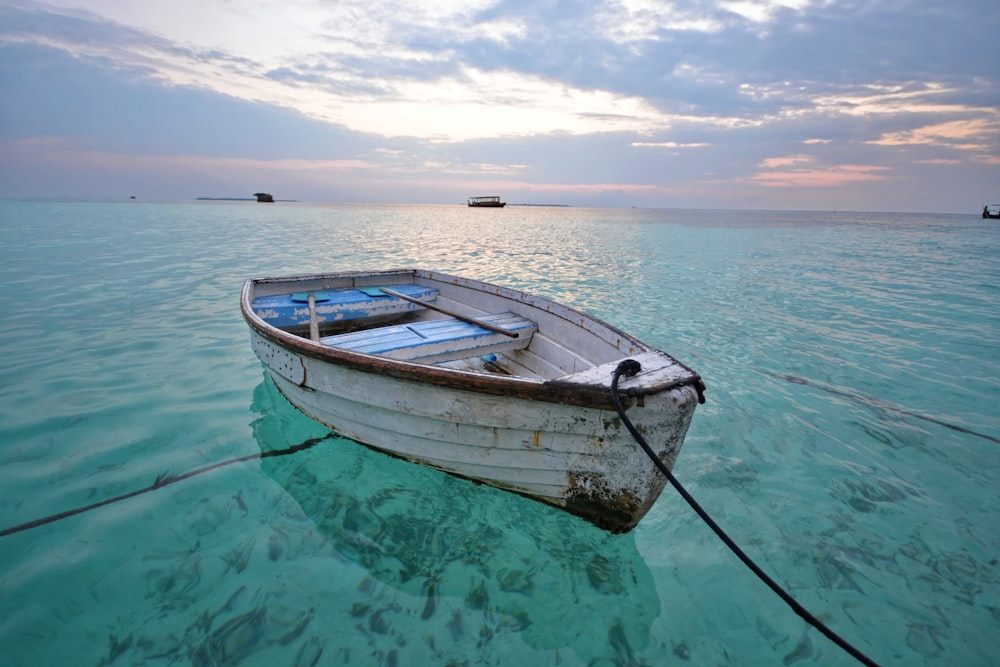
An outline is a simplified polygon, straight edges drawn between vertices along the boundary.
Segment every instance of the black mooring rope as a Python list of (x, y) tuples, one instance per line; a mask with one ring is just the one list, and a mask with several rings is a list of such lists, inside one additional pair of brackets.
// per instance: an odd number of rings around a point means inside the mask
[(641, 371), (641, 365), (636, 360), (628, 359), (619, 364), (613, 373), (611, 387), (611, 397), (619, 416), (634, 438), (661, 472), (696, 513), (746, 566), (775, 593), (792, 608), (795, 613), (860, 662), (871, 667), (879, 667), (876, 663), (829, 628), (801, 605), (786, 591), (762, 570), (722, 529), (684, 488), (650, 447), (627, 416), (620, 400), (618, 385), (621, 374), (630, 377)]
[(84, 506), (75, 508), (8, 528), (0, 530), (0, 538), (60, 520), (159, 489), (204, 473), (226, 466), (251, 460), (288, 455), (310, 448), (322, 441), (335, 436), (331, 434), (318, 438), (313, 438), (287, 448), (255, 453), (217, 463), (174, 476), (167, 474), (163, 474), (157, 477), (151, 485), (133, 491)]

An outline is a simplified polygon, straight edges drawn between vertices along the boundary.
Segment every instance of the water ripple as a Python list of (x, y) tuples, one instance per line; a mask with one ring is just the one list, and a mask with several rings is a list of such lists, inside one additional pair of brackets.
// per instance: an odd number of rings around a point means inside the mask
[[(597, 315), (692, 364), (709, 385), (674, 472), (733, 537), (809, 609), (882, 662), (987, 665), (998, 618), (997, 536), (1000, 369), (1000, 237), (974, 216), (558, 209), (514, 207), (488, 212), (456, 206), (349, 206), (206, 204), (82, 204), (2, 202), (0, 206), (0, 313), (0, 528), (111, 498), (202, 466), (326, 435), (282, 400), (263, 377), (238, 311), (239, 287), (248, 276), (411, 265), (489, 280), (536, 292)], [(441, 664), (475, 659), (484, 664), (662, 664), (665, 657), (694, 664), (848, 664), (743, 571), (668, 489), (634, 534), (614, 538), (549, 508), (340, 443), (335, 447), (222, 470), (0, 540), (0, 636), (11, 664)]]

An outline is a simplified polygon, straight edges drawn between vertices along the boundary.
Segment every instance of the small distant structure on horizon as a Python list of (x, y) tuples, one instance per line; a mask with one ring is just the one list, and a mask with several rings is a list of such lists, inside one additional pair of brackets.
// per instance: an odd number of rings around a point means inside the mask
[(499, 196), (481, 196), (477, 197), (470, 197), (468, 200), (468, 207), (488, 207), (492, 208), (497, 207), (497, 208), (506, 206), (506, 202), (501, 201)]
[(258, 192), (260, 193), (254, 193), (254, 198), (255, 196), (258, 203), (274, 203), (274, 199), (272, 195), (268, 193)]

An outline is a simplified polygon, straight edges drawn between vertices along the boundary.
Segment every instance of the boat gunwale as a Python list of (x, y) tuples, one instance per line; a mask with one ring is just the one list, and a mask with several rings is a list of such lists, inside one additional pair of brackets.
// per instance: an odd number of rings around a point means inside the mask
[[(241, 296), (241, 312), (252, 330), (272, 343), (292, 353), (363, 372), (380, 374), (401, 380), (465, 391), (522, 399), (608, 410), (614, 409), (608, 385), (567, 382), (573, 374), (547, 380), (513, 376), (484, 374), (458, 369), (387, 358), (325, 345), (285, 331), (266, 322), (253, 311), (252, 302), (256, 286), (264, 284), (291, 283), (298, 281), (387, 276), (408, 276), (453, 284), (460, 287), (482, 291), (510, 301), (515, 294), (521, 303), (542, 310), (549, 306), (548, 313), (566, 320), (568, 326), (580, 326), (564, 317), (559, 311), (583, 318), (606, 329), (640, 349), (638, 353), (658, 352), (667, 356), (686, 371), (686, 377), (636, 387), (622, 388), (622, 394), (636, 399), (687, 386), (698, 388), (702, 381), (698, 374), (666, 353), (651, 347), (603, 320), (547, 298), (497, 284), (435, 272), (411, 268), (404, 269), (349, 271), (246, 279)], [(621, 356), (625, 360), (635, 354)]]

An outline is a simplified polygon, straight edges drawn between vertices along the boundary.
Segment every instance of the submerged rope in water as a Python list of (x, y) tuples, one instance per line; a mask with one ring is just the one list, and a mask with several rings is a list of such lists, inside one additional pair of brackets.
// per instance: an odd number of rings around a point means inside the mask
[(923, 414), (905, 408), (894, 406), (884, 401), (839, 389), (795, 375), (781, 373), (763, 370), (744, 364), (724, 360), (704, 355), (697, 355), (717, 363), (735, 365), (759, 374), (788, 382), (788, 383), (811, 387), (835, 396), (847, 399), (879, 409), (893, 412), (912, 418), (922, 420), (952, 430), (1000, 444), (1000, 437), (982, 433)]
[(151, 485), (121, 495), (38, 519), (5, 529), (0, 530), (0, 538), (60, 520), (147, 493), (213, 470), (230, 465), (257, 459), (288, 455), (310, 448), (322, 441), (336, 436), (331, 434), (323, 437), (306, 440), (296, 445), (287, 448), (251, 454), (206, 466), (175, 476), (165, 474), (158, 476)]
[(922, 420), (952, 430), (988, 440), (1000, 444), (1000, 438), (988, 434), (980, 433), (959, 425), (953, 424), (903, 408), (896, 407), (879, 400), (840, 390), (817, 383), (798, 376), (768, 372), (752, 369), (760, 373), (781, 379), (793, 384), (798, 384), (815, 388), (833, 395), (854, 400), (881, 409), (895, 412), (902, 415)]
[(629, 377), (634, 375), (642, 368), (638, 362), (629, 359), (620, 363), (613, 373), (611, 387), (611, 397), (619, 416), (637, 442), (671, 484), (698, 515), (726, 545), (755, 575), (792, 608), (795, 613), (860, 662), (871, 667), (879, 667), (876, 663), (829, 628), (807, 610), (769, 576), (750, 558), (706, 512), (678, 481), (651, 448), (626, 415), (620, 399), (618, 387), (619, 380), (622, 375)]

